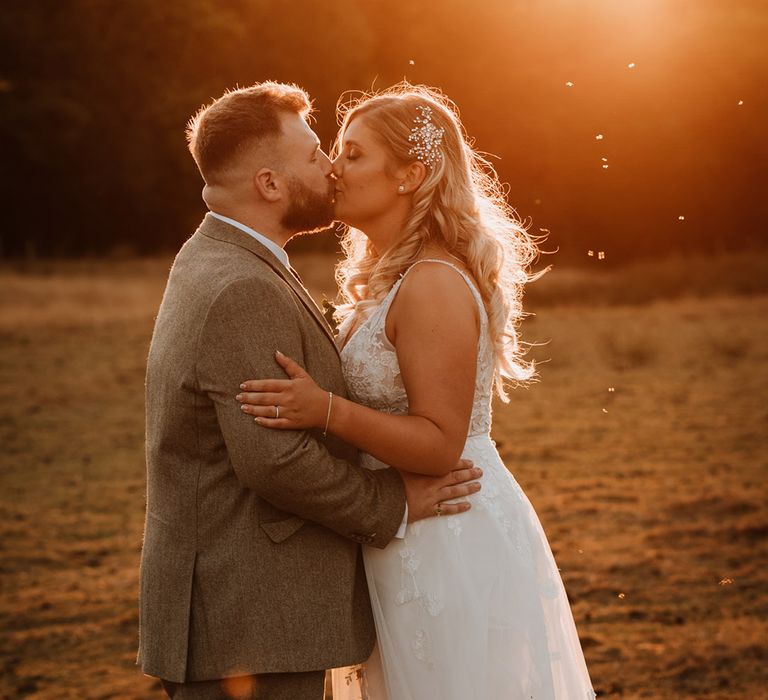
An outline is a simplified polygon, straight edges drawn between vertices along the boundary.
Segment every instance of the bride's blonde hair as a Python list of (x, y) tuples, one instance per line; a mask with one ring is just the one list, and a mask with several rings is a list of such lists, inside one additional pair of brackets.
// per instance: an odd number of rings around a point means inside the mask
[(517, 329), (523, 317), (522, 296), (524, 285), (545, 273), (529, 274), (529, 267), (539, 254), (536, 239), (529, 234), (507, 202), (504, 190), (491, 164), (472, 148), (462, 126), (454, 103), (432, 87), (410, 85), (406, 82), (374, 94), (364, 94), (356, 99), (345, 101), (344, 94), (336, 106), (340, 129), (334, 151), (339, 152), (345, 131), (353, 119), (364, 117), (397, 163), (408, 164), (417, 158), (409, 153), (414, 143), (408, 141), (422, 106), (431, 107), (434, 127), (445, 129), (440, 147), (442, 157), (427, 167), (426, 177), (413, 194), (413, 207), (397, 243), (379, 254), (361, 231), (348, 227), (341, 240), (345, 258), (337, 265), (336, 274), (343, 302), (335, 312), (338, 322), (354, 312), (364, 315), (384, 297), (401, 274), (417, 260), (425, 244), (432, 241), (463, 262), (476, 282), (489, 319), (489, 332), (495, 351), (495, 389), (506, 402), (505, 379), (524, 384), (536, 376), (534, 363), (525, 361)]

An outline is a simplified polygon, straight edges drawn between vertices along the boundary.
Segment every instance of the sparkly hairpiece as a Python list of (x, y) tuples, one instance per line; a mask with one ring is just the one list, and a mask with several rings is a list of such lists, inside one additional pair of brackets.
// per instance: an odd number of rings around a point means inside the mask
[(414, 156), (430, 168), (443, 157), (440, 148), (445, 128), (435, 126), (432, 122), (432, 109), (428, 106), (417, 106), (421, 114), (414, 119), (415, 126), (411, 130), (408, 140), (413, 144), (409, 151), (409, 155)]

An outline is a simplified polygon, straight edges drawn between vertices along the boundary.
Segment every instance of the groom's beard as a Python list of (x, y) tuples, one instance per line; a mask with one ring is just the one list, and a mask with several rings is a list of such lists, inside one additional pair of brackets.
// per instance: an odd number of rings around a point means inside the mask
[(289, 192), (291, 198), (289, 206), (282, 218), (281, 224), (286, 230), (298, 233), (320, 229), (328, 227), (334, 220), (334, 206), (333, 202), (334, 190), (334, 183), (330, 180), (327, 191), (322, 193), (315, 192), (309, 188), (296, 178), (291, 178), (288, 183)]

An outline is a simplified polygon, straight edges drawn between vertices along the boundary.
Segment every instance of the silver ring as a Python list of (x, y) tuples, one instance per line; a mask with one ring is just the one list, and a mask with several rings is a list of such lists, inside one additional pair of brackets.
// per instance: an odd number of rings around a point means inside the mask
[(275, 411), (275, 419), (279, 419), (279, 406), (275, 405), (274, 407)]
[(438, 503), (435, 507), (435, 513), (438, 518), (442, 515), (442, 503)]

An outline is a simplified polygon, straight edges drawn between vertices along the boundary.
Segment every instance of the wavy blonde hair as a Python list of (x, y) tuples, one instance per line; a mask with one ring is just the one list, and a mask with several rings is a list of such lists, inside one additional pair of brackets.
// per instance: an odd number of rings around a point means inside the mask
[(401, 274), (417, 260), (426, 243), (435, 243), (464, 264), (476, 282), (489, 319), (489, 330), (495, 353), (495, 389), (502, 400), (509, 401), (504, 385), (509, 379), (518, 385), (534, 380), (537, 374), (533, 362), (524, 361), (518, 327), (525, 314), (522, 308), (523, 286), (548, 271), (530, 274), (529, 267), (539, 255), (536, 238), (530, 235), (507, 202), (504, 190), (492, 165), (472, 147), (461, 123), (456, 105), (434, 88), (404, 82), (378, 93), (366, 94), (346, 102), (344, 94), (336, 107), (340, 130), (333, 152), (339, 153), (345, 131), (354, 119), (365, 118), (397, 164), (408, 164), (416, 159), (409, 151), (413, 144), (407, 140), (423, 105), (431, 107), (433, 124), (444, 129), (440, 159), (427, 169), (426, 177), (413, 194), (413, 207), (396, 244), (386, 251), (377, 252), (362, 231), (347, 227), (342, 238), (343, 257), (335, 272), (342, 299), (336, 313), (339, 322), (354, 312), (366, 316), (384, 297)]

